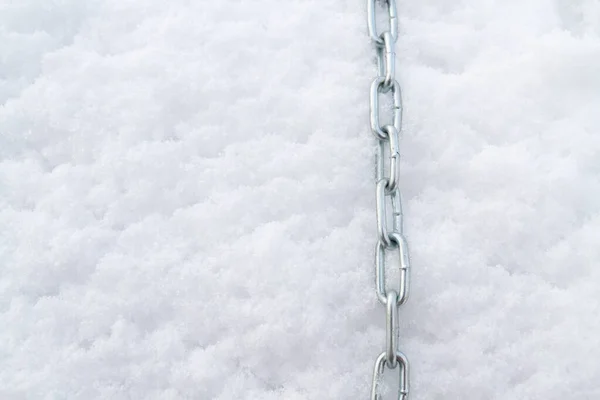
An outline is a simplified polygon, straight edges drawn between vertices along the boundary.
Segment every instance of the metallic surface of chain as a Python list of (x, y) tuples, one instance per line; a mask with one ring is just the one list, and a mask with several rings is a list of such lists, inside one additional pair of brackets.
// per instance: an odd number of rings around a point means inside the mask
[[(400, 86), (395, 77), (395, 46), (398, 36), (397, 11), (396, 0), (368, 0), (368, 30), (376, 51), (378, 75), (371, 84), (370, 97), (370, 121), (371, 129), (378, 142), (376, 157), (376, 196), (377, 240), (375, 265), (376, 269), (376, 289), (377, 299), (386, 307), (386, 342), (384, 351), (379, 355), (375, 363), (372, 387), (371, 400), (381, 400), (379, 387), (385, 367), (398, 370), (399, 377), (398, 400), (408, 400), (409, 386), (409, 366), (406, 356), (398, 350), (398, 307), (405, 303), (409, 294), (409, 266), (410, 262), (407, 243), (403, 235), (403, 220), (401, 196), (399, 185), (399, 138), (402, 122), (402, 102)], [(398, 261), (394, 262), (399, 269), (399, 278), (397, 284), (389, 284), (386, 280), (386, 252), (397, 253)], [(382, 125), (381, 120), (385, 111), (380, 102), (380, 97), (389, 96), (392, 106), (387, 119), (392, 123)], [(377, 24), (380, 15), (387, 20), (387, 30), (382, 28), (380, 33)]]

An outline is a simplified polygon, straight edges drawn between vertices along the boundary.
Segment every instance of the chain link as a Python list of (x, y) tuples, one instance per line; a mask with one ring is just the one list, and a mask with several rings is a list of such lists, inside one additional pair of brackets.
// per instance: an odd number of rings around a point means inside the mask
[[(410, 261), (407, 241), (403, 235), (403, 219), (401, 195), (399, 187), (399, 175), (400, 153), (399, 143), (402, 121), (402, 104), (401, 87), (395, 77), (395, 44), (398, 38), (397, 9), (396, 0), (367, 0), (368, 22), (368, 31), (376, 51), (378, 76), (372, 82), (370, 92), (370, 123), (372, 132), (378, 141), (376, 157), (376, 195), (377, 241), (375, 261), (376, 271), (376, 292), (378, 300), (386, 306), (386, 347), (376, 360), (373, 377), (371, 400), (381, 400), (379, 385), (386, 367), (393, 370), (398, 368), (399, 379), (398, 400), (407, 400), (409, 391), (409, 364), (405, 355), (398, 350), (398, 307), (408, 301)], [(386, 252), (398, 250), (399, 277), (396, 288), (390, 288), (386, 279)], [(392, 107), (390, 118), (391, 124), (382, 125), (380, 121), (380, 95), (391, 93)], [(377, 22), (379, 9), (386, 8), (389, 30), (378, 33)]]
[[(384, 179), (386, 180), (386, 193), (390, 194), (396, 191), (399, 186), (399, 160), (400, 156), (399, 151), (399, 131), (392, 125), (385, 125), (382, 130), (387, 134), (388, 138), (387, 142), (384, 140), (378, 140), (378, 147), (376, 156), (377, 170), (377, 181)], [(389, 176), (385, 177), (385, 164), (386, 142), (389, 153)]]
[(385, 76), (379, 76), (374, 79), (371, 85), (370, 98), (370, 118), (372, 133), (380, 140), (387, 140), (388, 138), (387, 133), (383, 131), (383, 129), (380, 123), (380, 109), (379, 94), (388, 92), (391, 90), (393, 97), (393, 126), (399, 131), (401, 130), (402, 118), (402, 108), (401, 91), (399, 83), (394, 79), (389, 91), (385, 88)]
[[(408, 300), (410, 283), (409, 274), (410, 264), (408, 251), (408, 247), (405, 237), (398, 233), (393, 233), (389, 235), (393, 244), (391, 249), (398, 249), (399, 262), (398, 260), (399, 268), (398, 296), (397, 299), (398, 305), (402, 305)], [(380, 302), (385, 305), (387, 304), (386, 277), (385, 271), (386, 267), (385, 255), (386, 247), (382, 241), (378, 241), (376, 251), (376, 290), (377, 296)]]
[[(398, 399), (403, 400), (408, 399), (409, 389), (409, 365), (406, 357), (401, 351), (396, 351), (395, 355), (397, 364), (401, 367), (398, 369), (399, 377)], [(377, 359), (375, 365), (373, 377), (373, 383), (371, 397), (372, 400), (381, 400), (381, 397), (378, 391), (379, 384), (387, 363), (386, 358), (386, 352), (382, 352)]]
[[(377, 46), (382, 46), (383, 42), (381, 38), (377, 33), (377, 21), (376, 0), (367, 0), (368, 16), (368, 28), (371, 39)], [(389, 25), (389, 31), (395, 43), (398, 37), (398, 29), (397, 18), (398, 18), (396, 2), (393, 0), (381, 0), (387, 4), (387, 13)]]
[(378, 65), (379, 75), (385, 77), (383, 85), (385, 91), (389, 90), (394, 83), (395, 75), (395, 41), (392, 37), (390, 32), (385, 32), (380, 36), (383, 41), (383, 47), (376, 47), (377, 63)]

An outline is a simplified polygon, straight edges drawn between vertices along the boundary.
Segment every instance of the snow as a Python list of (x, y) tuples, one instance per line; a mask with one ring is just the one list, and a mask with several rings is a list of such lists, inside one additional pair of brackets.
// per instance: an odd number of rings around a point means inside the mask
[[(366, 26), (366, 3), (361, 0), (265, 0), (199, 1), (177, 0), (2, 0), (0, 8), (0, 399), (367, 399), (374, 360), (384, 347), (384, 309), (376, 300), (374, 286), (375, 214), (373, 168), (374, 140), (368, 128), (368, 89), (375, 72)], [(406, 228), (414, 268), (411, 299), (401, 310), (401, 348), (411, 360), (411, 399), (562, 399), (600, 399), (600, 245), (600, 112), (600, 3), (594, 0), (407, 0), (399, 3), (400, 25), (397, 60), (405, 107), (401, 168)]]

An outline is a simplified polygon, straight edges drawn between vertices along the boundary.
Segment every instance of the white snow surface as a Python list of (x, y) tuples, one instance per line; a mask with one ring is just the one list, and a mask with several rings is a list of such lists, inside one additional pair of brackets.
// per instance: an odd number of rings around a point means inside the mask
[[(373, 365), (385, 342), (384, 308), (376, 299), (374, 287), (375, 218), (374, 139), (368, 128), (368, 89), (375, 72), (373, 51), (366, 32), (366, 1), (346, 0), (1, 0), (0, 5), (0, 399), (258, 399), (368, 399)], [(404, 0), (399, 3), (398, 79), (402, 85), (405, 109), (401, 170), (406, 232), (411, 248), (413, 272), (411, 299), (401, 310), (401, 348), (411, 360), (411, 400), (600, 399), (600, 3), (596, 0)], [(386, 371), (387, 397), (392, 399), (393, 371)]]

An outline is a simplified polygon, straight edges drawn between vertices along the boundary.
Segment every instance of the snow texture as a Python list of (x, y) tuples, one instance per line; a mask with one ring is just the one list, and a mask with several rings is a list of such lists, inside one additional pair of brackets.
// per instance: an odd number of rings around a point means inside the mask
[[(384, 347), (384, 310), (375, 297), (373, 260), (375, 247), (374, 140), (368, 128), (368, 89), (375, 72), (372, 49), (366, 31), (366, 5), (364, 0), (1, 0), (0, 17), (0, 399), (221, 399), (367, 399), (374, 360)], [(411, 300), (401, 311), (401, 347), (412, 362), (412, 400), (600, 399), (600, 76), (600, 3), (596, 0), (401, 0), (398, 78), (402, 85), (405, 107), (401, 170), (407, 230), (414, 270)]]

